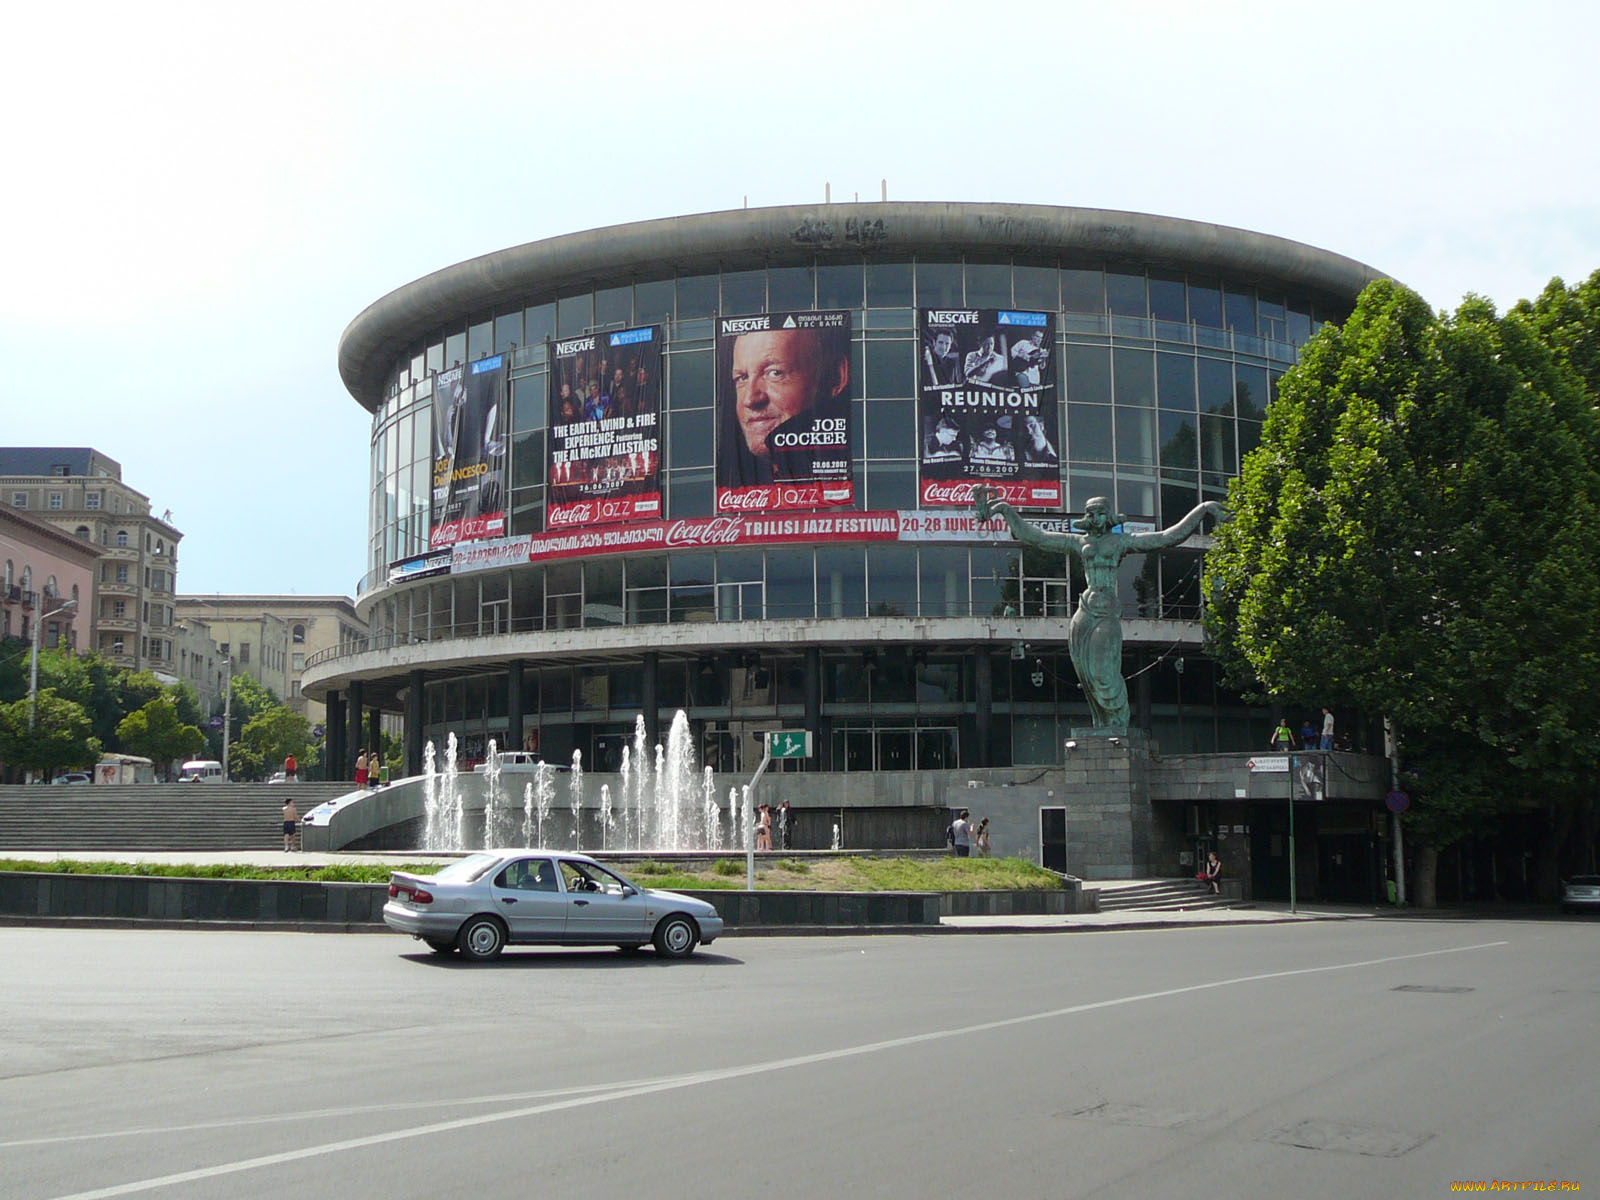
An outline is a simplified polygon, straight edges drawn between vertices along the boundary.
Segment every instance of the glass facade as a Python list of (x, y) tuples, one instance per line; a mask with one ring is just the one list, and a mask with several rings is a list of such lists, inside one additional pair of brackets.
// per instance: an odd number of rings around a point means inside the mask
[[(545, 531), (546, 338), (655, 322), (664, 327), (662, 463), (663, 519), (713, 515), (713, 315), (814, 308), (853, 309), (857, 506), (900, 511), (917, 507), (916, 307), (1028, 307), (1057, 313), (1062, 491), (1071, 514), (1091, 496), (1111, 496), (1130, 520), (1166, 526), (1204, 499), (1222, 499), (1243, 455), (1255, 446), (1278, 379), (1308, 337), (1345, 312), (1278, 287), (1126, 263), (1010, 260), (955, 254), (842, 259), (838, 254), (690, 273), (639, 273), (634, 279), (526, 296), (493, 311), (464, 314), (397, 355), (372, 426), (370, 535), (364, 591), (382, 587), (373, 611), (374, 646), (552, 631), (781, 620), (828, 621), (870, 618), (1068, 618), (1081, 583), (1061, 563), (1007, 546), (940, 543), (830, 544), (592, 557), (384, 586), (392, 564), (427, 551), (433, 371), (494, 352), (510, 355), (508, 532)], [(832, 770), (886, 770), (1058, 762), (1068, 728), (1087, 719), (1064, 648), (1065, 629), (1049, 651), (1014, 658), (1007, 645), (839, 648), (825, 641), (659, 662), (658, 707), (689, 709), (710, 759), (738, 765), (745, 723), (804, 720), (808, 703), (823, 715)], [(552, 665), (535, 645), (528, 650), (521, 710), (552, 759), (579, 748), (600, 769), (628, 734), (641, 697), (638, 666)], [(1198, 648), (1130, 642), (1128, 669), (1146, 721), (1167, 748), (1226, 749), (1253, 744), (1252, 715), (1220, 691)], [(1195, 622), (1201, 609), (1200, 553), (1181, 548), (1130, 560), (1121, 588), (1125, 618)], [(490, 736), (504, 723), (505, 675), (429, 682), (425, 712), (429, 728)], [(1173, 674), (1166, 664), (1187, 648), (1189, 672)], [(974, 717), (981, 691), (993, 709), (986, 723)], [(643, 632), (633, 642), (636, 660), (652, 643)]]

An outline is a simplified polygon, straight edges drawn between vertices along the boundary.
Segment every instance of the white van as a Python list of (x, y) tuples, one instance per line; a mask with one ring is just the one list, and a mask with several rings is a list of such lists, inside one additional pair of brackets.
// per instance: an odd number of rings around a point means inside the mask
[(183, 764), (180, 771), (179, 782), (222, 782), (224, 778), (220, 762), (213, 760), (192, 760)]

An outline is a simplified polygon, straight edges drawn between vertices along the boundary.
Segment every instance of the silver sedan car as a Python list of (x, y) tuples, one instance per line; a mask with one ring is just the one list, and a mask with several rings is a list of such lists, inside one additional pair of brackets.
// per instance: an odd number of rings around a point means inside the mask
[(724, 924), (712, 904), (680, 894), (643, 888), (586, 855), (525, 849), (474, 853), (432, 875), (393, 872), (383, 913), (387, 926), (426, 942), (436, 953), (447, 954), (457, 950), (473, 961), (491, 961), (509, 944), (609, 944), (631, 951), (651, 942), (662, 957), (683, 959), (721, 934)]

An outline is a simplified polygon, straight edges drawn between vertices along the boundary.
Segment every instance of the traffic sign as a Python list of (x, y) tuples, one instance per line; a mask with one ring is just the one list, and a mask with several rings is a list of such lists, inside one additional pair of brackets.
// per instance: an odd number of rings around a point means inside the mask
[(1273, 755), (1254, 757), (1248, 760), (1248, 768), (1253, 773), (1286, 773), (1289, 769), (1289, 755)]
[(1385, 801), (1387, 808), (1395, 814), (1403, 814), (1409, 807), (1410, 799), (1407, 793), (1402, 790), (1394, 789), (1386, 796)]
[(811, 731), (797, 730), (767, 731), (767, 752), (772, 759), (790, 759), (809, 758), (813, 754)]

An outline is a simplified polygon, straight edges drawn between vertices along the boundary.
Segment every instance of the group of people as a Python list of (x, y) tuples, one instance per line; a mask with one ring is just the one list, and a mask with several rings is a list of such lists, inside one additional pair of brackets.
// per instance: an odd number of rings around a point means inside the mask
[(363, 751), (358, 755), (355, 766), (355, 784), (358, 789), (374, 788), (387, 785), (388, 780), (388, 769), (387, 764), (376, 750), (370, 751)]
[(785, 800), (775, 809), (770, 804), (761, 804), (758, 809), (755, 833), (755, 850), (774, 850), (773, 833), (776, 825), (779, 846), (785, 850), (792, 849), (793, 824), (790, 803)]
[(1280, 718), (1273, 732), (1270, 743), (1272, 748), (1285, 751), (1294, 749), (1319, 750), (1349, 749), (1347, 739), (1339, 739), (1336, 743), (1335, 718), (1329, 707), (1323, 707), (1320, 731), (1310, 716), (1301, 725), (1298, 747), (1287, 718)]
[(649, 411), (654, 402), (648, 369), (643, 365), (636, 366), (631, 374), (621, 365), (612, 366), (605, 358), (599, 360), (592, 373), (587, 369), (584, 358), (579, 355), (570, 371), (577, 384), (564, 379), (559, 384), (553, 424), (561, 425), (585, 421), (598, 421), (616, 417), (631, 417), (642, 411)]
[(1004, 468), (1020, 463), (1024, 466), (1049, 466), (1059, 462), (1058, 453), (1040, 417), (1031, 413), (1022, 418), (1021, 437), (1016, 436), (1012, 415), (985, 420), (977, 436), (967, 440), (961, 419), (954, 414), (946, 413), (937, 418), (924, 440), (923, 463), (930, 464), (964, 461), (973, 468), (1002, 468), (985, 473), (1000, 475), (1009, 473)]
[(963, 808), (947, 829), (947, 841), (956, 857), (990, 857), (992, 853), (989, 829), (990, 821), (987, 817), (976, 823), (972, 821), (969, 810)]

